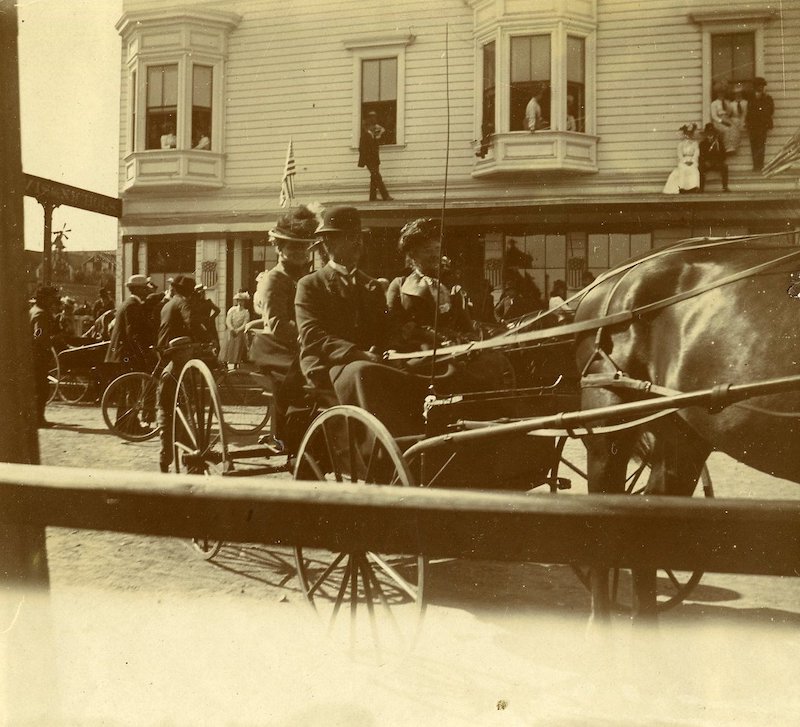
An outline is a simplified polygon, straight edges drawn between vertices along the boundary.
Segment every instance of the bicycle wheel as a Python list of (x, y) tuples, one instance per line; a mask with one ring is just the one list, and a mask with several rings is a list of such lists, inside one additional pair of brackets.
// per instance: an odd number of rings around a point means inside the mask
[(58, 393), (58, 389), (60, 374), (60, 365), (57, 351), (51, 347), (51, 362), (48, 368), (48, 377), (49, 393), (47, 403), (49, 403), (56, 399)]
[(223, 371), (216, 379), (225, 427), (231, 432), (254, 433), (261, 431), (266, 425), (270, 418), (272, 403), (271, 383), (270, 378), (260, 373), (239, 369)]
[(158, 430), (156, 419), (156, 403), (157, 381), (151, 374), (140, 372), (128, 372), (114, 379), (104, 391), (101, 402), (102, 415), (109, 430), (123, 439), (130, 441), (145, 441), (155, 436)]
[(60, 377), (58, 381), (58, 396), (63, 402), (71, 404), (76, 404), (89, 399), (89, 393), (92, 387), (93, 383), (91, 378), (83, 374), (72, 371), (65, 371)]

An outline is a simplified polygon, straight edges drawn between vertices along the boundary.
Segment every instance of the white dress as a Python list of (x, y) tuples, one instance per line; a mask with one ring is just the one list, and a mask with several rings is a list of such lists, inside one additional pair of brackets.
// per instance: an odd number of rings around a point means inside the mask
[(726, 152), (731, 152), (737, 150), (744, 130), (746, 118), (748, 103), (746, 99), (734, 99), (724, 102), (731, 124), (729, 128), (729, 136), (725, 143)]
[(699, 146), (696, 140), (690, 139), (683, 139), (677, 147), (678, 164), (670, 174), (662, 191), (665, 194), (677, 194), (682, 190), (687, 191), (699, 188), (700, 181), (699, 174)]
[(738, 146), (739, 134), (733, 125), (727, 104), (724, 100), (717, 98), (712, 101), (710, 108), (710, 112), (711, 120), (719, 134), (722, 140), (723, 146), (726, 152), (730, 152), (735, 151)]

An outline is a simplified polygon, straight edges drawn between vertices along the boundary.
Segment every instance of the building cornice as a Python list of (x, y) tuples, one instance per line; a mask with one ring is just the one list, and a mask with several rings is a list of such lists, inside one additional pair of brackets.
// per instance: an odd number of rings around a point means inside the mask
[(229, 32), (238, 26), (243, 17), (235, 13), (209, 9), (200, 9), (189, 6), (171, 6), (152, 11), (129, 12), (124, 14), (115, 26), (119, 34), (124, 37), (142, 26), (154, 26), (159, 25), (192, 22), (219, 27)]

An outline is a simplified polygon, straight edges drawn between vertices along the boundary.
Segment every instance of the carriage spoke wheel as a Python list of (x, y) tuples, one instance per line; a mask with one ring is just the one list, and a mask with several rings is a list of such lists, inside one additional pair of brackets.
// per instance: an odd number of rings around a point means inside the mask
[(152, 375), (141, 372), (128, 372), (114, 379), (104, 391), (101, 401), (101, 409), (104, 420), (109, 430), (123, 439), (130, 441), (145, 441), (155, 436), (158, 430), (156, 419), (156, 403), (157, 381)]
[[(229, 459), (221, 407), (213, 376), (206, 364), (198, 360), (192, 360), (186, 364), (179, 376), (176, 390), (172, 428), (173, 456), (173, 467), (177, 473), (215, 475), (224, 473)], [(209, 560), (219, 552), (222, 542), (205, 536), (192, 539), (192, 545), (203, 558)]]
[[(686, 599), (702, 578), (703, 571), (683, 571), (668, 569), (659, 569), (657, 573), (657, 611), (665, 611), (677, 605)], [(632, 608), (633, 600), (632, 581), (630, 571), (619, 569), (611, 569), (610, 580), (610, 599), (619, 612), (629, 612)], [(627, 470), (625, 486), (625, 494), (641, 495), (646, 493), (650, 470), (646, 454), (632, 459)], [(575, 455), (570, 456), (561, 452), (559, 474), (574, 480), (578, 479), (587, 482), (585, 457), (581, 460)], [(713, 485), (708, 469), (704, 466), (694, 492), (695, 496), (714, 497)], [(589, 569), (583, 566), (573, 566), (573, 570), (586, 588), (590, 588)]]
[[(425, 608), (424, 594), (426, 559), (423, 555), (393, 555), (364, 550), (341, 552), (305, 549), (298, 546), (296, 550), (297, 571), (303, 593), (321, 619), (331, 637), (355, 650), (375, 648), (379, 653), (406, 650), (412, 647), (418, 634)], [(294, 476), (297, 480), (343, 482), (370, 485), (411, 486), (415, 483), (397, 445), (383, 424), (368, 412), (352, 406), (337, 406), (325, 411), (313, 421), (298, 450)]]
[(92, 379), (83, 374), (71, 371), (66, 371), (61, 374), (58, 383), (58, 396), (63, 402), (71, 404), (76, 404), (89, 399), (89, 392), (93, 385)]
[(47, 404), (53, 401), (57, 398), (60, 373), (61, 373), (58, 355), (55, 348), (50, 347), (50, 357), (48, 367), (48, 395)]

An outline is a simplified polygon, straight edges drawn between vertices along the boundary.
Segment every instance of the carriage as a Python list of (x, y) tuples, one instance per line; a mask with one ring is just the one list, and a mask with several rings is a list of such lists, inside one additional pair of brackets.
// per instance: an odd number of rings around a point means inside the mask
[[(752, 367), (751, 383), (740, 383), (734, 354), (717, 367), (707, 347), (702, 326), (730, 326), (730, 316), (708, 316), (708, 296), (717, 296), (723, 288), (759, 292), (771, 285), (768, 303), (786, 319), (796, 302), (785, 294), (790, 272), (800, 259), (795, 237), (768, 236), (688, 240), (643, 256), (603, 275), (578, 295), (575, 321), (553, 327), (547, 312), (531, 316), (490, 338), (431, 351), (387, 354), (389, 364), (423, 369), (433, 387), (424, 404), (424, 431), (396, 438), (373, 414), (354, 406), (323, 407), (313, 391), (307, 392), (306, 429), (299, 446), (286, 456), (265, 445), (240, 446), (227, 440), (222, 409), (212, 374), (202, 362), (192, 361), (181, 372), (176, 395), (173, 436), (176, 471), (243, 476), (292, 469), (295, 479), (362, 483), (368, 485), (513, 489), (535, 494), (564, 492), (577, 480), (587, 480), (589, 491), (714, 495), (704, 460), (714, 446), (736, 455), (746, 448), (747, 416), (770, 417), (775, 402), (782, 402), (779, 421), (796, 427), (799, 377), (774, 354), (770, 368)], [(334, 553), (309, 550), (298, 543), (295, 548), (296, 568), (305, 598), (335, 626), (338, 622), (353, 637), (357, 627), (374, 639), (380, 631), (411, 640), (424, 607), (430, 567), (421, 542), (417, 556), (395, 556), (367, 551)], [(487, 355), (500, 357), (493, 386), (465, 391), (447, 389), (451, 370)], [(657, 581), (669, 590), (644, 608), (666, 608), (680, 602), (701, 577), (701, 573), (667, 573)], [(615, 571), (610, 597), (607, 578), (592, 578), (594, 604), (606, 610), (620, 579)], [(661, 348), (648, 351), (649, 360), (637, 355), (644, 331), (658, 328)], [(193, 542), (205, 558), (216, 556), (221, 543), (200, 536)], [(641, 608), (645, 584), (655, 594), (655, 573), (631, 584)], [(721, 430), (740, 432), (734, 443), (714, 435), (715, 417), (722, 419)], [(724, 351), (745, 339), (711, 342)], [(588, 470), (581, 453), (584, 443), (591, 458)], [(740, 403), (751, 397), (762, 397), (759, 405)], [(576, 565), (579, 576), (588, 585), (589, 575)], [(668, 274), (675, 288), (665, 288), (664, 269)], [(693, 335), (687, 336), (687, 313)], [(797, 453), (786, 467), (795, 467)]]

